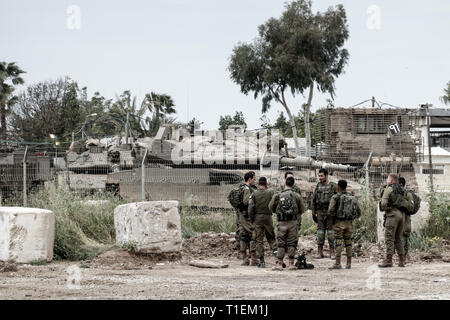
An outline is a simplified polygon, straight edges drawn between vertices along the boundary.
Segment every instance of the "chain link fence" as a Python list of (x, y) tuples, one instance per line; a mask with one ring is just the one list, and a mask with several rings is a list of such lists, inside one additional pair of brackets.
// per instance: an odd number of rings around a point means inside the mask
[[(250, 170), (255, 171), (257, 177), (266, 176), (271, 187), (277, 190), (282, 189), (285, 171), (292, 171), (308, 205), (317, 182), (318, 167), (306, 162), (285, 164), (281, 159), (293, 151), (293, 145), (287, 146), (283, 140), (277, 141), (280, 152), (277, 164), (264, 164), (266, 153), (259, 152), (257, 156), (252, 155), (245, 133), (237, 134), (233, 141), (237, 150), (241, 150), (245, 156), (239, 156), (238, 152), (233, 151), (231, 162), (226, 156), (210, 163), (202, 159), (194, 159), (189, 162), (176, 163), (171, 157), (172, 146), (186, 142), (180, 132), (171, 135), (164, 129), (153, 138), (147, 148), (138, 143), (117, 145), (113, 148), (96, 144), (84, 146), (77, 144), (56, 146), (51, 143), (32, 144), (4, 143), (0, 153), (1, 205), (27, 205), (27, 196), (35, 190), (52, 183), (75, 192), (91, 193), (101, 191), (119, 195), (128, 201), (157, 200), (178, 200), (182, 206), (206, 207), (213, 209), (231, 209), (226, 196), (232, 188), (243, 181), (244, 173)], [(340, 179), (346, 179), (349, 183), (349, 191), (359, 196), (361, 189), (368, 187), (374, 196), (378, 195), (378, 190), (390, 173), (396, 173), (406, 178), (408, 187), (418, 189), (416, 174), (423, 165), (423, 136), (420, 119), (407, 109), (374, 109), (324, 108), (316, 113), (314, 124), (314, 146), (311, 150), (317, 164), (349, 164), (353, 170), (330, 170), (330, 180), (336, 182)], [(223, 140), (211, 138), (217, 136), (217, 130), (208, 132), (199, 132), (202, 156), (210, 146), (224, 145), (226, 150), (229, 137)]]

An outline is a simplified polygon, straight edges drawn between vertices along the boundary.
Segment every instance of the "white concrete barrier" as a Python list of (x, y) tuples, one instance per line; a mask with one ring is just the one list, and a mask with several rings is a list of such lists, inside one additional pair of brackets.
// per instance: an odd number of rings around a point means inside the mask
[(116, 241), (118, 245), (135, 243), (136, 247), (136, 251), (142, 253), (159, 253), (180, 252), (182, 243), (181, 226), (181, 221), (178, 209), (178, 201), (150, 201), (148, 202), (139, 202), (121, 205), (115, 208), (114, 215), (114, 219), (116, 234)]
[(53, 255), (55, 221), (54, 212), (47, 210), (34, 208), (16, 207), (0, 207), (0, 261), (14, 261), (20, 263), (27, 263), (35, 261), (52, 261)]

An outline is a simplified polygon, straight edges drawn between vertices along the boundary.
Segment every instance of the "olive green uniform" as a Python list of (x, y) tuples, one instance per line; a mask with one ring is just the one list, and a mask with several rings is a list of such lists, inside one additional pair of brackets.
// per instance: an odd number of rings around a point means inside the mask
[[(298, 193), (291, 191), (286, 190), (283, 192), (291, 192), (294, 196), (295, 201), (298, 209), (296, 214), (292, 216), (288, 217), (282, 217), (277, 211), (277, 233), (276, 231), (277, 239), (278, 251), (277, 255), (278, 259), (283, 259), (286, 252), (287, 251), (289, 259), (293, 259), (294, 258), (298, 242), (298, 226), (301, 216), (304, 212), (305, 208), (302, 197)], [(271, 212), (275, 212), (278, 206), (280, 193), (273, 196), (269, 204), (269, 208)]]
[(325, 242), (325, 233), (327, 233), (328, 240), (330, 247), (334, 247), (335, 236), (334, 234), (332, 221), (328, 217), (328, 210), (332, 196), (337, 193), (337, 185), (332, 182), (325, 184), (319, 182), (313, 193), (311, 206), (312, 210), (312, 214), (317, 217), (317, 241), (318, 245), (323, 246)]
[[(302, 196), (300, 188), (299, 188), (294, 184), (293, 188), (292, 186), (292, 191), (293, 191), (297, 193), (301, 196)], [(301, 215), (298, 219), (298, 228), (300, 231), (301, 225)], [(280, 192), (284, 191), (285, 190), (285, 186), (283, 185), (281, 188)]]
[[(328, 217), (333, 223), (333, 229), (335, 237), (335, 244), (336, 256), (341, 256), (343, 247), (345, 245), (347, 258), (352, 256), (352, 246), (353, 220), (347, 220), (339, 219), (335, 216), (337, 209), (339, 206), (340, 195), (346, 192), (339, 192), (337, 195), (333, 195), (330, 201), (330, 205), (328, 211)], [(357, 217), (361, 216), (361, 209), (358, 203), (357, 210)]]
[(248, 213), (248, 208), (249, 200), (250, 196), (254, 190), (254, 186), (250, 187), (247, 186), (244, 190), (243, 199), (243, 203), (246, 209), (243, 211), (238, 212), (239, 233), (240, 247), (240, 251), (245, 251), (249, 248), (250, 252), (255, 252), (255, 242), (253, 237), (254, 229), (254, 224), (250, 221)]
[[(393, 186), (391, 185), (386, 187), (381, 200), (380, 207), (382, 211), (385, 211), (386, 220), (385, 225), (385, 233), (386, 253), (389, 255), (393, 255), (396, 249), (399, 255), (404, 255), (404, 249), (403, 236), (405, 221), (405, 213), (398, 208), (390, 207), (390, 203), (392, 203), (395, 196)], [(407, 200), (407, 209), (411, 211), (413, 210), (413, 204)]]
[(264, 245), (263, 241), (265, 236), (272, 251), (276, 251), (276, 241), (272, 218), (272, 213), (269, 208), (269, 204), (273, 196), (274, 192), (273, 190), (263, 188), (259, 188), (254, 191), (249, 200), (249, 206), (248, 210), (250, 221), (254, 223), (254, 237), (256, 245), (256, 254), (258, 258), (264, 257)]
[[(408, 254), (409, 248), (409, 243), (408, 245), (409, 237), (410, 235), (412, 230), (411, 225), (411, 216), (407, 214), (405, 214), (405, 220), (403, 237), (404, 245), (404, 250), (406, 255)], [(414, 199), (412, 194), (408, 192), (406, 196), (408, 201), (409, 201), (412, 203), (414, 203)]]

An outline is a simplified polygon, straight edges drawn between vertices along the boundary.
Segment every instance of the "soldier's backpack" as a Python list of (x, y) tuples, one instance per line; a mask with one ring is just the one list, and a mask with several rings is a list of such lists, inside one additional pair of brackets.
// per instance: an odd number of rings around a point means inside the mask
[(406, 211), (407, 206), (406, 204), (408, 201), (406, 197), (406, 191), (401, 185), (397, 184), (392, 184), (393, 191), (390, 196), (389, 201), (389, 207), (399, 209), (403, 211)]
[(278, 203), (276, 209), (277, 216), (279, 221), (283, 221), (294, 220), (296, 216), (298, 213), (298, 209), (295, 197), (295, 193), (291, 190), (287, 190), (282, 192), (278, 195)]
[(243, 202), (243, 198), (244, 190), (247, 185), (242, 183), (238, 186), (232, 189), (229, 193), (227, 197), (228, 200), (232, 207), (236, 209), (243, 210), (243, 206), (244, 206)]
[(346, 193), (342, 193), (339, 197), (339, 204), (336, 213), (336, 218), (344, 220), (353, 220), (357, 218), (358, 216), (357, 201), (356, 197), (350, 194)]
[(414, 207), (413, 206), (413, 211), (407, 211), (408, 216), (409, 215), (413, 215), (417, 213), (420, 208), (421, 200), (421, 198), (415, 194), (412, 190), (410, 190), (406, 192), (409, 193), (412, 195), (413, 199)]

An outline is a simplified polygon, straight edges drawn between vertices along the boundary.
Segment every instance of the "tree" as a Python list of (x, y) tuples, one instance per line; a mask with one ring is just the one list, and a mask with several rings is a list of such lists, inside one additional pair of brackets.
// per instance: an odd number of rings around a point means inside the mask
[(0, 126), (0, 139), (5, 140), (7, 130), (6, 125), (6, 121), (7, 107), (9, 108), (18, 101), (17, 97), (11, 96), (14, 90), (14, 86), (17, 85), (23, 84), (24, 82), (20, 75), (25, 72), (18, 67), (15, 62), (10, 63), (4, 62), (0, 62)]
[(18, 138), (26, 141), (39, 142), (48, 140), (50, 134), (56, 135), (60, 141), (70, 141), (71, 133), (81, 124), (83, 111), (78, 94), (78, 88), (77, 83), (68, 78), (63, 78), (52, 82), (52, 80), (38, 83), (27, 87), (18, 97), (17, 103), (13, 106), (9, 120), (11, 132)]
[(219, 130), (225, 130), (231, 125), (244, 125), (245, 129), (247, 126), (243, 113), (239, 111), (240, 112), (236, 111), (234, 116), (232, 118), (230, 115), (220, 116), (219, 125)]
[(450, 80), (447, 84), (447, 88), (444, 89), (444, 95), (440, 97), (440, 100), (445, 104), (449, 104), (450, 102)]
[(169, 95), (165, 94), (158, 94), (154, 92), (149, 93), (151, 94), (146, 94), (143, 103), (149, 111), (153, 114), (151, 120), (146, 120), (149, 122), (151, 135), (154, 136), (162, 123), (164, 122), (171, 123), (175, 121), (175, 118), (168, 116), (176, 113), (174, 100)]
[(108, 110), (104, 118), (107, 121), (116, 122), (119, 127), (122, 123), (124, 131), (127, 120), (127, 112), (129, 113), (128, 117), (130, 126), (129, 129), (133, 136), (138, 137), (143, 137), (148, 135), (148, 131), (145, 126), (145, 122), (149, 120), (144, 118), (147, 107), (144, 100), (138, 107), (137, 102), (137, 98), (132, 96), (131, 92), (129, 90), (125, 90), (121, 95), (116, 97), (116, 100), (111, 106)]
[[(342, 47), (349, 34), (345, 11), (342, 5), (331, 7), (324, 13), (312, 14), (311, 0), (298, 0), (287, 4), (285, 10), (279, 19), (272, 18), (258, 28), (259, 35), (255, 41), (249, 44), (243, 43), (238, 44), (233, 50), (230, 60), (229, 70), (233, 81), (239, 85), (244, 95), (254, 91), (254, 99), (262, 95), (262, 112), (266, 113), (274, 100), (282, 105), (287, 113), (294, 132), (294, 140), (297, 152), (299, 154), (299, 146), (297, 136), (297, 127), (294, 116), (286, 101), (286, 94), (289, 90), (294, 97), (309, 90), (305, 111), (305, 119), (309, 119), (314, 87), (323, 92), (327, 92), (334, 98), (334, 86), (335, 78), (341, 74), (348, 59), (348, 51)], [(305, 127), (307, 143), (307, 155), (310, 156), (310, 123), (305, 120)]]

